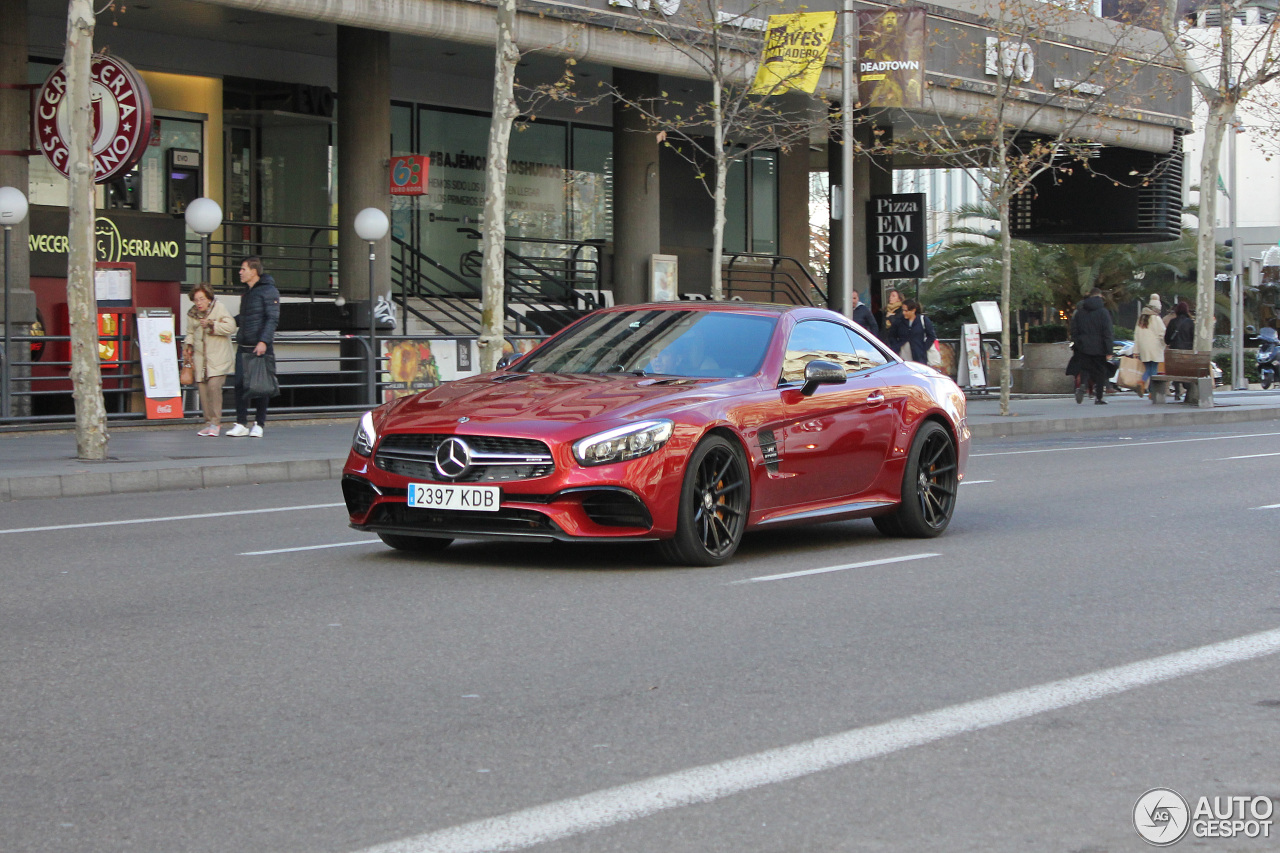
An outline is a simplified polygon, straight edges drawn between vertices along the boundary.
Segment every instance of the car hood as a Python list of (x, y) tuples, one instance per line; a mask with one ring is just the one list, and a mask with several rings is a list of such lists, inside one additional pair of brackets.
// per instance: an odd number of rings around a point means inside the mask
[(472, 424), (529, 422), (573, 424), (594, 420), (625, 420), (659, 416), (725, 395), (730, 387), (749, 380), (727, 380), (580, 374), (532, 374), (510, 373), (485, 375), (453, 381), (399, 402), (382, 426), (383, 430), (453, 431), (460, 417), (467, 417)]

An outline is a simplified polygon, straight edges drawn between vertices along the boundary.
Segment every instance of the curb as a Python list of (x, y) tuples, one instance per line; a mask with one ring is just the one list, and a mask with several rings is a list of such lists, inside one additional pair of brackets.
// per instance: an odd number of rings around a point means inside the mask
[(1280, 408), (1254, 408), (1240, 409), (1223, 407), (1214, 409), (1193, 409), (1145, 414), (1073, 418), (1060, 418), (1018, 421), (1015, 414), (1004, 421), (969, 424), (971, 438), (997, 438), (1060, 432), (1076, 432), (1115, 429), (1136, 429), (1169, 426), (1184, 426), (1202, 424), (1225, 424), (1280, 419)]
[(163, 468), (110, 472), (81, 472), (59, 475), (0, 478), (0, 501), (169, 491), (270, 483), (340, 479), (346, 456), (339, 459), (324, 459), (208, 465), (185, 468)]

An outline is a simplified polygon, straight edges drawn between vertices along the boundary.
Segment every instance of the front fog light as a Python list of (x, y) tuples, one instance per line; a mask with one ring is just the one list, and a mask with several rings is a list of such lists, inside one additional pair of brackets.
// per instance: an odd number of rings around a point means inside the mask
[(662, 447), (671, 436), (673, 429), (673, 422), (669, 420), (655, 420), (626, 425), (579, 440), (573, 446), (574, 457), (586, 467), (630, 460), (652, 453)]
[(353, 437), (352, 447), (357, 454), (366, 457), (370, 456), (377, 439), (377, 435), (375, 430), (372, 410), (363, 415), (357, 427)]

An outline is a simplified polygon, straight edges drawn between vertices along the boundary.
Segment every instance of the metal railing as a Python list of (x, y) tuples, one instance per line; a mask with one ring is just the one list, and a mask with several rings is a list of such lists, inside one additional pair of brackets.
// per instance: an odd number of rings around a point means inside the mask
[[(280, 395), (271, 400), (270, 410), (277, 415), (342, 413), (369, 409), (368, 340), (360, 335), (317, 333), (279, 333), (274, 340)], [(69, 360), (28, 358), (11, 363), (13, 410), (29, 412), (0, 420), (0, 425), (55, 425), (75, 422)], [(387, 356), (400, 341), (411, 341), (417, 348), (439, 346), (471, 348), (476, 336), (440, 335), (380, 335), (375, 398), (380, 403), (390, 394), (413, 393), (436, 381), (454, 379), (427, 368), (411, 376), (393, 377), (390, 369), (404, 370), (403, 364), (388, 364)], [(146, 420), (142, 376), (135, 345), (131, 345), (130, 359), (117, 368), (103, 366), (103, 392), (109, 422)], [(69, 336), (13, 336), (14, 348), (29, 350), (31, 344), (43, 344), (46, 356), (55, 348), (69, 350)], [(201, 415), (195, 387), (182, 388), (184, 418), (196, 418)], [(234, 380), (229, 375), (224, 391), (224, 415), (234, 412)], [(544, 335), (508, 335), (508, 341), (540, 341)], [(174, 356), (181, 352), (182, 341), (179, 337)]]
[(792, 257), (757, 253), (724, 253), (728, 261), (721, 266), (722, 280), (727, 297), (739, 296), (745, 301), (765, 301), (826, 307), (828, 303), (827, 293), (812, 277), (805, 266)]
[[(313, 298), (331, 298), (337, 295), (336, 285), (337, 261), (336, 227), (266, 222), (227, 220), (222, 223), (223, 240), (209, 240), (209, 260), (211, 275), (217, 290), (226, 291), (239, 286), (237, 273), (243, 257), (254, 255), (261, 256), (282, 294), (306, 294)], [(188, 270), (194, 270), (197, 280), (201, 269), (201, 239), (187, 240)], [(222, 273), (221, 282), (217, 281), (216, 271)], [(238, 239), (228, 236), (238, 231)]]

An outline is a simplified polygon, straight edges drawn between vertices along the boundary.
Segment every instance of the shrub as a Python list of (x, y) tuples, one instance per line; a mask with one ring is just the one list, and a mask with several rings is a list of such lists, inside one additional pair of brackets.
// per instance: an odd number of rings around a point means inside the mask
[[(1243, 364), (1243, 370), (1246, 381), (1252, 383), (1260, 383), (1260, 374), (1256, 359), (1256, 350), (1246, 349), (1244, 353)], [(1219, 353), (1213, 356), (1213, 361), (1223, 370), (1223, 383), (1230, 386), (1232, 374), (1232, 355), (1228, 353)]]
[(1049, 343), (1064, 342), (1069, 339), (1068, 326), (1060, 324), (1028, 325), (1027, 332), (1027, 339), (1029, 343)]

